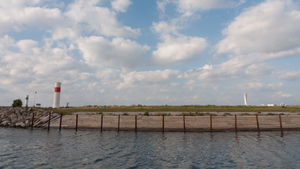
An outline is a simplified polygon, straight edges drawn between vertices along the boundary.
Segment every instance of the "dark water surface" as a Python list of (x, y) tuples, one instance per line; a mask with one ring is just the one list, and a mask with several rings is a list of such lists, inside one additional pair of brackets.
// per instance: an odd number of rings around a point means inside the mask
[(243, 132), (237, 133), (231, 132), (207, 133), (196, 133), (168, 132), (164, 133), (156, 132), (124, 132), (106, 131), (102, 133), (98, 131), (79, 131), (76, 133), (72, 130), (64, 130), (60, 132), (53, 130), (49, 132), (46, 130), (36, 130), (0, 128), (0, 168), (300, 168), (300, 132), (285, 132), (283, 137), (280, 136), (280, 132), (263, 132), (259, 135), (254, 132)]

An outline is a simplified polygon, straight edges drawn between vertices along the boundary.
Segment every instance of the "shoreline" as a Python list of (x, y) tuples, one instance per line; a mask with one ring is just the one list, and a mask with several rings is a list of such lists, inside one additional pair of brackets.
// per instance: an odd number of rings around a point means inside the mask
[[(163, 111), (157, 111), (155, 112), (148, 112), (149, 116), (159, 116), (163, 115), (168, 116), (178, 116), (182, 115), (189, 116), (208, 116), (211, 114), (214, 116), (232, 116), (237, 115), (241, 116), (250, 115), (255, 115), (257, 114), (261, 116), (262, 115), (269, 116), (282, 114), (280, 115), (300, 115), (300, 112), (273, 112), (269, 111), (263, 112), (257, 113), (259, 112), (187, 112)], [(77, 115), (75, 114), (82, 115), (109, 115), (114, 116), (123, 115), (123, 116), (130, 115), (144, 115), (145, 117), (145, 112), (131, 112), (127, 111), (119, 112), (98, 112), (94, 111), (96, 112), (75, 112), (71, 114), (73, 115)]]
[[(95, 129), (107, 131), (151, 131), (170, 132), (168, 131), (177, 132), (222, 132), (233, 131), (237, 132), (246, 131), (258, 131), (256, 132), (265, 131), (300, 131), (300, 115), (285, 115), (263, 116), (144, 116), (130, 115), (124, 116), (94, 115), (66, 115), (62, 117), (61, 129), (66, 129), (89, 129)], [(59, 128), (60, 124), (60, 119), (51, 122), (50, 128)]]

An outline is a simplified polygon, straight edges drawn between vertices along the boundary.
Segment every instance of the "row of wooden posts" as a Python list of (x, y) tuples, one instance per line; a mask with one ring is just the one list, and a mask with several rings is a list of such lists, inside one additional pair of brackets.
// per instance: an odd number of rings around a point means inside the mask
[[(281, 116), (279, 113), (279, 118), (281, 134), (283, 135), (283, 131), (282, 124)], [(259, 134), (260, 132), (258, 116), (256, 113), (257, 130)], [(78, 127), (78, 114), (76, 114), (76, 125), (75, 129), (77, 133)], [(102, 133), (103, 130), (103, 115), (101, 115), (101, 124), (100, 129)], [(49, 114), (48, 127), (48, 131), (50, 131), (50, 125), (51, 115), (51, 111)], [(185, 121), (185, 115), (183, 115), (183, 126), (184, 132), (186, 132)], [(210, 131), (212, 134), (212, 116), (210, 113)], [(235, 132), (237, 132), (237, 116), (235, 113)], [(61, 112), (60, 118), (59, 131), (61, 131), (62, 119), (62, 114)], [(137, 132), (137, 115), (135, 115), (135, 132)], [(118, 133), (120, 130), (120, 115), (118, 115)], [(162, 117), (162, 132), (164, 132), (164, 114)], [(34, 112), (32, 115), (32, 122), (31, 129), (33, 129), (34, 116)]]

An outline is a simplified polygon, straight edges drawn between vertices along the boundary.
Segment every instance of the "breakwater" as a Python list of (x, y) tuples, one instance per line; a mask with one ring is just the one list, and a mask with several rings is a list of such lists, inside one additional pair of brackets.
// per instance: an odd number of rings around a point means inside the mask
[(249, 116), (211, 116), (161, 116), (121, 116), (85, 115), (66, 115), (59, 119), (54, 120), (51, 124), (51, 127), (58, 128), (81, 129), (90, 129), (107, 130), (130, 131), (180, 131), (184, 132), (189, 131), (201, 131), (205, 132), (228, 131), (277, 131), (300, 130), (300, 115), (284, 115), (262, 116), (257, 115)]
[(23, 108), (0, 107), (0, 126), (5, 127), (15, 127), (26, 128), (31, 127), (46, 128), (51, 129), (49, 128), (69, 129), (91, 129), (106, 130), (129, 131), (183, 131), (181, 132), (194, 131), (212, 132), (219, 131), (279, 131), (300, 130), (300, 116), (288, 114), (288, 115), (275, 114), (271, 115), (247, 114), (246, 116), (242, 114), (239, 115), (235, 114), (221, 116), (217, 116), (213, 114), (209, 114), (204, 116), (191, 116), (181, 115), (169, 116), (164, 114), (159, 116), (131, 115), (90, 115), (81, 114), (71, 115), (60, 115), (52, 111), (46, 111), (42, 109), (33, 111), (30, 107), (29, 109)]
[(38, 111), (33, 111), (32, 108), (27, 108), (29, 109), (18, 107), (0, 107), (0, 126), (3, 127), (12, 127), (27, 128), (32, 126), (35, 127), (44, 127), (48, 124), (49, 118), (49, 114), (50, 116), (50, 121), (52, 121), (56, 120), (59, 116), (58, 114), (51, 111), (46, 111), (42, 109), (36, 110)]

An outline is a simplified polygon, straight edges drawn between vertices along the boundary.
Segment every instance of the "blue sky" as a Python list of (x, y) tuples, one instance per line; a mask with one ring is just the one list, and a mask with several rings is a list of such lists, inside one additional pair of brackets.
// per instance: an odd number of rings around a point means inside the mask
[(300, 52), (300, 9), (299, 2), (295, 0), (159, 0), (92, 0), (88, 1), (78, 0), (67, 1), (51, 0), (0, 1), (0, 105), (11, 105), (13, 100), (18, 98), (25, 99), (25, 95), (29, 95), (29, 104), (33, 105), (34, 92), (37, 91), (36, 102), (46, 106), (52, 106), (54, 82), (62, 82), (61, 107), (69, 102), (71, 106), (96, 105), (129, 105), (133, 104), (158, 105), (184, 105), (188, 104), (243, 105), (243, 93), (248, 93), (248, 104), (255, 105), (272, 103), (276, 104), (285, 103), (289, 105), (299, 104)]

